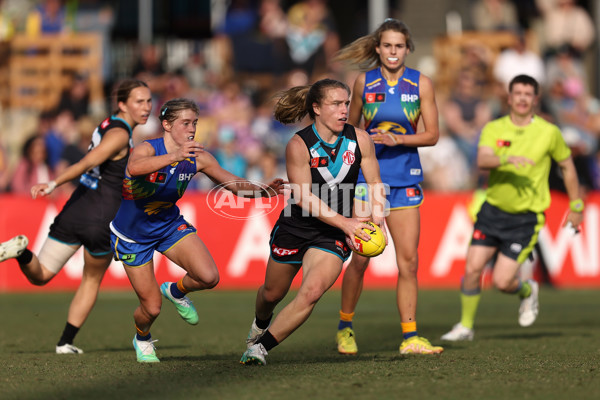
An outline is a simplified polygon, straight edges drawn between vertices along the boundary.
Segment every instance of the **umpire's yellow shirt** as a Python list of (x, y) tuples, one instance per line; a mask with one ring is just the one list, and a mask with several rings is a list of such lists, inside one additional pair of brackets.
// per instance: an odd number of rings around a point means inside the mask
[(531, 123), (526, 126), (515, 126), (508, 115), (487, 123), (482, 131), (479, 142), (479, 147), (483, 146), (492, 148), (497, 156), (524, 156), (534, 161), (534, 165), (528, 164), (517, 169), (513, 164), (505, 164), (491, 170), (486, 195), (487, 202), (509, 213), (536, 212), (543, 212), (550, 206), (549, 175), (552, 159), (558, 162), (565, 160), (571, 155), (571, 151), (566, 144), (558, 127), (537, 116), (533, 117)]

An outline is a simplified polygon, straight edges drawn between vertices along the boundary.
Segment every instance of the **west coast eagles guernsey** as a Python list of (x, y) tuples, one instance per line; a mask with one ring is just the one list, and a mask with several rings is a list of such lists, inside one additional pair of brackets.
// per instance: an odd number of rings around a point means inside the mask
[[(330, 144), (322, 140), (313, 124), (296, 133), (306, 144), (310, 157), (310, 166), (312, 182), (311, 191), (324, 202), (334, 211), (346, 217), (351, 217), (355, 188), (362, 158), (355, 130), (353, 126), (346, 124), (334, 143)], [(338, 229), (324, 222), (313, 216), (308, 215), (306, 210), (297, 205), (292, 197), (281, 214), (278, 223), (287, 225), (298, 237), (312, 238), (316, 229), (321, 233)]]
[(548, 177), (552, 159), (558, 162), (565, 160), (572, 154), (565, 142), (558, 127), (537, 116), (526, 126), (515, 126), (508, 115), (487, 123), (481, 133), (479, 145), (492, 148), (497, 156), (524, 156), (534, 161), (534, 165), (527, 164), (517, 169), (513, 164), (502, 165), (490, 171), (488, 188), (486, 192), (486, 201), (496, 207), (506, 212), (513, 213), (533, 212), (540, 213), (545, 211), (550, 205), (550, 197)]
[[(126, 173), (123, 180), (121, 205), (115, 217), (111, 223), (111, 231), (123, 240), (141, 243), (147, 243), (168, 236), (174, 228), (171, 223), (179, 217), (180, 211), (176, 203), (183, 195), (190, 181), (196, 173), (196, 158), (188, 158), (184, 160), (168, 165), (153, 173), (141, 176), (131, 177)], [(156, 157), (167, 153), (163, 137), (146, 141), (154, 147)]]
[[(406, 67), (403, 74), (398, 81), (388, 81), (382, 76), (380, 67), (366, 72), (363, 94), (363, 106), (362, 111), (365, 122), (365, 130), (371, 135), (370, 129), (377, 128), (401, 135), (415, 135), (420, 114), (419, 71)], [(417, 147), (389, 146), (375, 143), (376, 156), (380, 166), (381, 181), (393, 187), (403, 187), (419, 184), (423, 179), (423, 175)], [(361, 172), (358, 182), (366, 182)]]

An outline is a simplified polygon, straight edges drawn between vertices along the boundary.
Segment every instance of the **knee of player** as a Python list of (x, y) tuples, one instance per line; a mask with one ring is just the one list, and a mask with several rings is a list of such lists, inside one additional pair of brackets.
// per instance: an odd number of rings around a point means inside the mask
[(316, 285), (308, 285), (300, 290), (298, 294), (299, 299), (308, 305), (313, 305), (317, 303), (324, 293), (325, 290), (319, 285), (315, 284)]
[(261, 291), (260, 291), (263, 301), (270, 303), (277, 303), (283, 299), (287, 293), (288, 289), (273, 287), (268, 287), (264, 284)]
[(160, 313), (162, 304), (162, 299), (159, 297), (158, 299), (144, 302), (142, 306), (149, 317), (153, 319), (157, 317)]
[(207, 289), (211, 289), (217, 286), (220, 281), (220, 278), (218, 272), (214, 271), (216, 272), (207, 279), (204, 282), (207, 288)]
[(347, 267), (347, 270), (353, 271), (356, 273), (360, 274), (364, 274), (369, 264), (370, 258), (362, 256), (355, 254), (353, 254), (350, 262)]
[(48, 283), (49, 283), (52, 278), (53, 277), (48, 278), (44, 278), (38, 279), (33, 277), (29, 277), (29, 275), (27, 278), (30, 283), (36, 286), (44, 286)]
[(493, 285), (499, 290), (503, 292), (514, 292), (514, 278), (512, 277), (508, 278), (508, 277), (494, 275), (492, 279)]
[(416, 277), (418, 269), (418, 260), (416, 255), (413, 257), (406, 258), (398, 257), (397, 259), (397, 263), (399, 271), (399, 275), (408, 277), (412, 276)]

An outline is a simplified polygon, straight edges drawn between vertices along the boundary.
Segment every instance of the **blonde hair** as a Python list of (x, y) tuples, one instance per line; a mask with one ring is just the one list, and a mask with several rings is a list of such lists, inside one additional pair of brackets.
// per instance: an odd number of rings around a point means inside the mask
[(300, 121), (308, 114), (312, 120), (316, 119), (312, 105), (315, 103), (320, 104), (324, 98), (328, 89), (333, 88), (340, 88), (345, 90), (350, 95), (350, 89), (345, 83), (335, 80), (326, 78), (318, 81), (311, 85), (299, 86), (294, 87), (285, 91), (279, 92), (276, 96), (278, 100), (275, 106), (274, 113), (274, 118), (278, 121), (285, 124), (294, 123)]
[(375, 48), (380, 45), (382, 34), (386, 31), (395, 31), (403, 34), (406, 40), (406, 44), (409, 50), (413, 52), (415, 48), (409, 28), (406, 24), (396, 19), (388, 18), (372, 33), (358, 39), (341, 49), (333, 58), (337, 61), (341, 61), (354, 67), (362, 71), (366, 71), (382, 64)]
[(198, 115), (200, 112), (199, 108), (195, 101), (185, 98), (177, 98), (167, 101), (161, 108), (159, 114), (159, 119), (161, 122), (167, 120), (171, 125), (179, 116), (179, 112), (185, 110), (190, 109)]

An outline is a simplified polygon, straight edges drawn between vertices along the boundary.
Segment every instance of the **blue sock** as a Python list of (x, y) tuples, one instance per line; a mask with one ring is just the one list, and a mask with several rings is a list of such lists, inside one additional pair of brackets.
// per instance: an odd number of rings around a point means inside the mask
[(403, 334), (403, 339), (409, 339), (411, 337), (416, 336), (418, 335), (417, 331), (412, 331), (414, 332), (410, 332)]
[(174, 282), (170, 284), (170, 291), (172, 296), (179, 299), (184, 297), (185, 295), (185, 293), (181, 292), (178, 288), (176, 282), (175, 284)]
[(348, 327), (352, 329), (353, 325), (352, 326), (352, 321), (343, 321), (341, 319), (338, 325), (338, 330), (341, 330)]
[(139, 341), (148, 341), (151, 339), (151, 335), (149, 332), (146, 336), (142, 336), (138, 333), (136, 333), (136, 339)]

